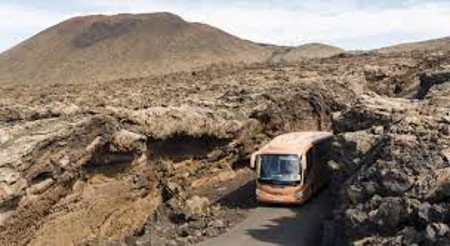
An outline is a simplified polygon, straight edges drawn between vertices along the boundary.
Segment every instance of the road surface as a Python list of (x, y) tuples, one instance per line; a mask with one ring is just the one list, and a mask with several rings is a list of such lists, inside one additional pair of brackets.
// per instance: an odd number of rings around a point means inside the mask
[(209, 239), (197, 245), (202, 246), (216, 246), (243, 245), (247, 246), (254, 245), (294, 245), (298, 246), (307, 245), (318, 245), (320, 242), (320, 233), (321, 223), (325, 218), (331, 214), (332, 204), (332, 197), (329, 189), (325, 189), (305, 205), (294, 207), (272, 206), (258, 206), (250, 210), (248, 218), (233, 228), (227, 233), (215, 238)]

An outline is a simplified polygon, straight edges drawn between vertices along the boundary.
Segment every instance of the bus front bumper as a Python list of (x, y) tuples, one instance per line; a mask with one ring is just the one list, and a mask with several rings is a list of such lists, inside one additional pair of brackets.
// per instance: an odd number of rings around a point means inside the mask
[(306, 194), (303, 194), (303, 190), (295, 193), (285, 194), (273, 194), (265, 191), (261, 189), (256, 189), (256, 200), (260, 202), (268, 203), (287, 204), (302, 204), (306, 202), (307, 200)]

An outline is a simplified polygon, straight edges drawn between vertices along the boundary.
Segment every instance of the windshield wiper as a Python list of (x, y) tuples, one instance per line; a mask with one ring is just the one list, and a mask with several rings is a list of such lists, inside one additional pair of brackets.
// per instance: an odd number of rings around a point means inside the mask
[(279, 185), (296, 185), (300, 184), (300, 181), (288, 181), (284, 180), (268, 179), (264, 179), (260, 178), (259, 180), (258, 178), (258, 182), (266, 184)]

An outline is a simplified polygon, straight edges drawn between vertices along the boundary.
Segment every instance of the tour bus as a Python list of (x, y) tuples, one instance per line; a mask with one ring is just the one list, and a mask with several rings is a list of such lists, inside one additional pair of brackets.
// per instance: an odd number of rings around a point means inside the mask
[(294, 132), (283, 135), (277, 137), (257, 151), (251, 155), (250, 165), (256, 171), (256, 199), (261, 202), (291, 204), (302, 204), (308, 200), (312, 195), (329, 182), (331, 175), (327, 163), (331, 156), (331, 151), (333, 134), (329, 132)]

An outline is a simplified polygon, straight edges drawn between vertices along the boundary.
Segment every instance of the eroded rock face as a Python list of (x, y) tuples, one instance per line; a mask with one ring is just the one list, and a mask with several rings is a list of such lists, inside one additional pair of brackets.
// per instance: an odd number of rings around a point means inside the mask
[[(81, 243), (96, 244), (121, 240), (144, 226), (150, 216), (165, 199), (159, 189), (160, 183), (168, 181), (171, 192), (186, 192), (188, 183), (199, 175), (208, 175), (212, 168), (199, 172), (204, 166), (201, 160), (193, 160), (189, 158), (210, 158), (218, 163), (213, 166), (217, 167), (226, 155), (225, 147), (229, 142), (219, 140), (222, 136), (232, 136), (238, 132), (224, 124), (217, 124), (217, 136), (206, 138), (220, 142), (211, 150), (208, 145), (201, 144), (195, 151), (201, 151), (200, 155), (187, 156), (171, 159), (171, 155), (155, 155), (154, 149), (148, 151), (148, 147), (155, 148), (151, 143), (159, 136), (163, 142), (167, 135), (179, 132), (178, 123), (172, 125), (171, 133), (158, 133), (147, 128), (150, 124), (158, 124), (148, 121), (133, 129), (146, 135), (122, 128), (121, 123), (115, 118), (103, 115), (98, 115), (93, 117), (77, 118), (72, 121), (63, 121), (59, 119), (45, 120), (48, 124), (42, 122), (28, 123), (26, 127), (19, 124), (1, 129), (11, 137), (3, 144), (0, 154), (6, 157), (1, 159), (0, 174), (0, 239), (2, 243), (11, 245), (29, 243), (33, 245)], [(194, 197), (180, 200), (179, 207), (187, 219), (201, 217), (205, 214), (210, 214), (210, 203), (206, 197)], [(191, 128), (191, 133), (186, 125), (185, 134), (190, 136), (214, 134), (210, 128)], [(199, 124), (202, 116), (190, 116), (197, 119)], [(218, 152), (218, 157), (209, 154), (213, 151)], [(236, 125), (247, 125), (237, 122), (230, 122)], [(164, 125), (169, 130), (171, 123)], [(160, 116), (167, 117), (171, 122), (171, 116)], [(212, 220), (211, 214), (207, 221)], [(13, 236), (20, 233), (21, 237)], [(219, 230), (212, 234), (217, 235)], [(169, 180), (174, 179), (177, 183)]]

